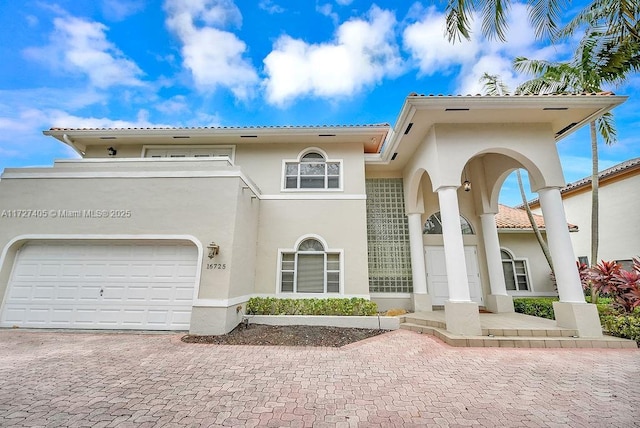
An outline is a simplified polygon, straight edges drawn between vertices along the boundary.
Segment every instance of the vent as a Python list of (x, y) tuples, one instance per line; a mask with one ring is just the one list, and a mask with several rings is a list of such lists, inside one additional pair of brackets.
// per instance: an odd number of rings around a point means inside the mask
[(191, 137), (189, 136), (174, 136), (171, 138), (178, 139), (187, 139)]
[(391, 161), (392, 159), (392, 161), (396, 159), (398, 154), (396, 151), (392, 156)]
[(546, 107), (542, 109), (545, 111), (561, 111), (568, 110), (568, 107)]
[(413, 123), (409, 123), (404, 133), (404, 135), (407, 135), (410, 131), (413, 125)]
[(256, 138), (259, 136), (255, 135), (242, 135), (239, 137), (244, 138)]
[(467, 108), (446, 108), (445, 111), (468, 111), (471, 109)]
[(114, 136), (105, 136), (103, 137), (99, 137), (99, 139), (106, 140), (114, 140), (117, 138)]
[(334, 137), (337, 135), (335, 134), (320, 134), (317, 136), (322, 137)]
[(562, 129), (556, 133), (556, 136), (558, 136), (562, 135), (571, 129), (578, 124), (575, 122), (574, 122)]

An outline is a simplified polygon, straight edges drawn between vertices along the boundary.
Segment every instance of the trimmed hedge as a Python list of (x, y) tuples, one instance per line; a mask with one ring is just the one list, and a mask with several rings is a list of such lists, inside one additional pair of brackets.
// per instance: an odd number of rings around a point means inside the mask
[(528, 298), (515, 298), (513, 299), (515, 311), (519, 313), (555, 320), (553, 309), (553, 302), (558, 300), (557, 298), (549, 297), (534, 297)]
[(607, 334), (618, 337), (635, 340), (640, 346), (640, 310), (636, 309), (632, 314), (619, 314), (615, 315), (609, 314), (605, 315), (601, 315), (600, 320)]
[(319, 299), (315, 298), (307, 299), (286, 299), (266, 297), (267, 298), (253, 297), (247, 303), (246, 308), (247, 314), (256, 315), (321, 315), (344, 316), (368, 316), (377, 314), (377, 304), (368, 300), (361, 298), (335, 298)]

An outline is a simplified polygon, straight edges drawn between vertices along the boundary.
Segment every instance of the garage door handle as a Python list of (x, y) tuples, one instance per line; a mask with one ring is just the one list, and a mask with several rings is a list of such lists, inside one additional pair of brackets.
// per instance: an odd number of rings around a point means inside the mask
[(105, 290), (101, 289), (100, 291), (100, 295), (102, 298), (103, 295), (103, 291)]

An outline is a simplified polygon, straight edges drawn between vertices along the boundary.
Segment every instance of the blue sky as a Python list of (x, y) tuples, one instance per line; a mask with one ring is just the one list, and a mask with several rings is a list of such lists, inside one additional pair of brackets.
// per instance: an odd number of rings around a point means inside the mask
[[(245, 126), (258, 125), (316, 125), (394, 123), (406, 96), (412, 92), (427, 94), (474, 94), (482, 91), (478, 78), (485, 72), (501, 75), (512, 88), (527, 77), (514, 74), (510, 66), (513, 56), (555, 60), (568, 59), (576, 45), (573, 39), (553, 46), (536, 40), (527, 20), (525, 7), (517, 3), (511, 8), (508, 44), (485, 39), (475, 30), (473, 40), (451, 45), (444, 36), (442, 13), (445, 2), (417, 2), (337, 0), (326, 1), (260, 0), (255, 2), (224, 0), (16, 0), (0, 2), (0, 52), (3, 62), (0, 73), (0, 168), (52, 164), (54, 159), (75, 156), (68, 148), (41, 132), (51, 127)], [(640, 87), (640, 78), (634, 76), (624, 85), (610, 89), (631, 99), (614, 111), (618, 130), (618, 143), (600, 150), (601, 169), (640, 155), (640, 103), (635, 95)], [(588, 129), (583, 129), (558, 144), (567, 182), (590, 175), (590, 147)], [(512, 178), (504, 184), (501, 201), (512, 206), (520, 202)], [(574, 13), (579, 1), (566, 14)]]

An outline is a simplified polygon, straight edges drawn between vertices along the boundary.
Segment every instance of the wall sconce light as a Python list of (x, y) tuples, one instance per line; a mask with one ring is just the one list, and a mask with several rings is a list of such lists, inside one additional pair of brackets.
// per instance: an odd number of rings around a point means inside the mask
[(208, 253), (208, 257), (211, 259), (213, 259), (217, 254), (218, 256), (219, 252), (220, 247), (215, 242), (211, 242), (207, 247), (209, 251)]
[(471, 183), (467, 178), (466, 168), (465, 166), (464, 173), (465, 177), (465, 181), (463, 183), (463, 188), (465, 192), (467, 192), (471, 191)]
[(117, 150), (113, 147), (109, 147), (107, 150), (108, 155), (111, 156), (115, 156), (117, 154)]

